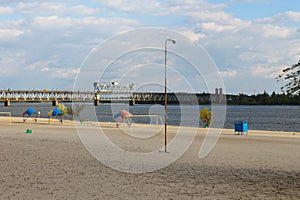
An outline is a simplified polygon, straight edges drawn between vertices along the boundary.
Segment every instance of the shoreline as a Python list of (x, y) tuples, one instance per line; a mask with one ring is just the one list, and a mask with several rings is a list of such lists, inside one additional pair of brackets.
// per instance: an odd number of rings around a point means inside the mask
[[(94, 125), (102, 127), (105, 127), (116, 128), (115, 122), (98, 122), (86, 121), (82, 122), (70, 120), (64, 120), (62, 125), (59, 123), (58, 119), (54, 118), (51, 119), (50, 124), (49, 122), (49, 118), (38, 118), (37, 123), (34, 123), (34, 121), (32, 117), (28, 118), (26, 122), (23, 122), (23, 118), (21, 117), (11, 117), (11, 123), (12, 125), (19, 124), (26, 124), (31, 125), (29, 124), (42, 125), (51, 125), (69, 126), (73, 126), (76, 128), (77, 125)], [(300, 132), (296, 132), (295, 130), (294, 132), (267, 130), (251, 130), (251, 129), (246, 132), (242, 135), (253, 135), (274, 136), (300, 136)], [(206, 131), (210, 128), (196, 127), (186, 127), (182, 126), (182, 127), (172, 125), (168, 125), (168, 128), (174, 130), (179, 128), (188, 130), (189, 129), (196, 129), (202, 131)], [(221, 134), (230, 135), (240, 135), (234, 132), (234, 128), (230, 129), (222, 128), (221, 130)], [(0, 116), (0, 126), (9, 123), (9, 121), (8, 117)]]
[[(243, 120), (248, 121), (249, 129), (256, 130), (278, 131), (287, 132), (300, 132), (300, 126), (298, 125), (299, 113), (299, 108), (294, 106), (274, 106), (264, 106), (261, 108), (258, 106), (251, 107), (247, 106), (228, 106), (226, 110), (226, 118), (222, 127), (229, 129), (233, 129), (235, 120)], [(93, 119), (86, 115), (86, 119), (91, 121), (114, 122), (112, 114), (113, 105), (105, 104), (96, 107), (92, 105), (86, 105), (85, 112), (96, 111), (97, 118)], [(41, 117), (45, 118), (49, 117), (46, 114), (54, 107), (47, 104), (40, 105), (34, 104), (24, 104), (19, 106), (8, 108), (10, 107), (3, 107), (2, 111), (9, 111), (13, 117), (22, 117), (21, 113), (29, 107), (41, 112)], [(170, 117), (168, 121), (168, 125), (180, 126), (182, 118), (181, 109), (184, 109), (176, 106), (171, 106), (168, 110), (168, 114)], [(138, 115), (141, 114), (147, 114), (151, 108), (150, 104), (145, 106), (133, 106), (128, 108), (130, 112)], [(196, 127), (203, 127), (204, 125), (201, 121), (197, 124), (196, 120), (193, 124), (184, 124)], [(68, 115), (65, 115), (65, 119), (72, 120), (72, 116)], [(154, 109), (163, 109), (158, 105)], [(188, 111), (192, 108), (188, 106), (185, 108)], [(138, 121), (142, 123), (146, 118), (144, 118)], [(183, 120), (188, 120), (189, 115)], [(67, 108), (71, 106), (66, 103)], [(200, 110), (203, 107), (199, 107)]]

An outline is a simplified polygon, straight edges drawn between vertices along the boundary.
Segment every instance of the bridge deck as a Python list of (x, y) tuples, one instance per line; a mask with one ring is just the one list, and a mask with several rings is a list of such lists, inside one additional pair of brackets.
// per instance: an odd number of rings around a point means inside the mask
[[(133, 101), (136, 103), (147, 103), (151, 104), (155, 103), (159, 104), (163, 104), (164, 100), (164, 93), (160, 92), (131, 92), (109, 91), (102, 91), (98, 92), (90, 91), (75, 91), (45, 90), (0, 90), (0, 101), (25, 102), (40, 102), (61, 101), (65, 102), (76, 101), (89, 101), (112, 102), (124, 102)], [(234, 98), (234, 95), (215, 94), (203, 93), (196, 94), (190, 93), (168, 93), (167, 95), (168, 103), (178, 104), (185, 103), (189, 104), (190, 103), (204, 103), (217, 102), (221, 103), (226, 101), (226, 98)]]

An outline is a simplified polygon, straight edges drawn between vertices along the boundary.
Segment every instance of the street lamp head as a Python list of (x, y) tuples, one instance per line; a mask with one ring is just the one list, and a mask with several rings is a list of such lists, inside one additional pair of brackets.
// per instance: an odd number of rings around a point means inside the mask
[(174, 45), (176, 42), (176, 41), (172, 39), (167, 39), (167, 41), (171, 41)]

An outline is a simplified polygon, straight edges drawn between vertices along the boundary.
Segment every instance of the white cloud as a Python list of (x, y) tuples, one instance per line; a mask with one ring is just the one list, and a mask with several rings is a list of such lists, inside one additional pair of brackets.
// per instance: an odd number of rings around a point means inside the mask
[(47, 67), (44, 67), (39, 71), (44, 72), (49, 72), (50, 71), (49, 67), (45, 66)]
[(230, 70), (226, 71), (219, 71), (219, 74), (223, 77), (233, 77), (237, 76), (237, 71), (235, 70)]
[(131, 12), (150, 13), (154, 14), (154, 10), (158, 11), (160, 13), (159, 11), (161, 10), (163, 3), (158, 2), (149, 0), (141, 1), (137, 0), (131, 1), (133, 0), (118, 0), (112, 1), (108, 0), (106, 1), (102, 1), (102, 5), (122, 11)]
[(236, 26), (230, 25), (222, 25), (218, 24), (215, 22), (204, 22), (206, 23), (202, 23), (201, 26), (202, 30), (209, 31), (217, 32), (230, 31), (234, 31), (236, 30)]
[(227, 22), (233, 18), (228, 14), (225, 13), (225, 12), (217, 10), (212, 11), (204, 10), (200, 9), (202, 10), (197, 10), (195, 11), (182, 13), (183, 15), (192, 18), (190, 19), (196, 22), (199, 21), (209, 22), (213, 21), (218, 22), (228, 21)]
[[(2, 57), (4, 54), (0, 55), (2, 58), (0, 58), (0, 62), (1, 80), (1, 84), (3, 84), (3, 79), (4, 79), (8, 78), (10, 83), (15, 82), (11, 80), (14, 80), (17, 76), (17, 78), (22, 75), (22, 70), (24, 66), (24, 60), (20, 57), (17, 55), (18, 53), (8, 58), (4, 57)], [(16, 82), (18, 82), (17, 80)]]
[(4, 15), (13, 13), (13, 9), (10, 7), (8, 7), (0, 6), (0, 15)]
[(63, 15), (74, 16), (76, 15), (83, 16), (95, 14), (97, 11), (97, 9), (96, 9), (82, 5), (67, 6), (67, 5), (61, 3), (43, 2), (41, 3), (39, 3), (38, 6), (39, 12), (45, 11), (48, 12), (54, 13), (57, 15)]
[(188, 29), (182, 29), (180, 30), (179, 30), (181, 34), (185, 35), (186, 37), (191, 39), (193, 41), (197, 41), (202, 38), (206, 36), (205, 35), (201, 33), (196, 33), (192, 30)]
[(289, 32), (291, 32), (289, 28), (284, 28), (277, 26), (271, 25), (267, 25), (268, 24), (259, 27), (262, 29), (260, 29), (263, 34), (263, 36), (269, 38), (269, 37), (280, 38), (285, 38), (289, 37), (291, 33)]
[(42, 2), (21, 2), (17, 4), (14, 8), (14, 12), (28, 17), (30, 16), (35, 17), (33, 16), (46, 15), (68, 16), (84, 16), (96, 14), (96, 13), (101, 11), (103, 9), (99, 8), (93, 8), (82, 4), (72, 5), (68, 5), (66, 1), (65, 3), (57, 2), (44, 1)]
[(57, 78), (70, 79), (74, 80), (76, 76), (79, 72), (81, 70), (74, 68), (50, 68), (46, 67), (41, 70), (41, 71), (51, 75), (52, 77)]
[(244, 2), (260, 2), (269, 3), (270, 0), (229, 0), (232, 2), (239, 2), (237, 3)]
[(282, 73), (282, 66), (264, 67), (266, 66), (257, 66), (252, 69), (252, 73), (255, 77), (256, 76), (263, 78), (266, 78), (275, 79), (278, 75)]
[(300, 12), (290, 11), (286, 11), (288, 12), (280, 13), (270, 17), (266, 17), (261, 19), (256, 20), (261, 23), (278, 24), (285, 25), (287, 23), (300, 23)]
[(8, 40), (12, 40), (21, 35), (24, 33), (23, 31), (15, 29), (0, 29), (0, 41), (4, 41), (7, 42)]
[(23, 25), (24, 25), (25, 20), (23, 19), (19, 19), (17, 20), (5, 20), (1, 21), (0, 26), (2, 28), (8, 28), (6, 29), (11, 28), (15, 28), (19, 27), (18, 28)]
[(48, 67), (43, 67), (48, 65), (50, 61), (44, 60), (41, 61), (39, 61), (31, 63), (32, 64), (27, 64), (25, 68), (26, 70), (33, 71), (41, 69), (41, 71), (45, 71), (43, 69)]
[(36, 17), (33, 21), (33, 26), (42, 28), (51, 29), (55, 27), (63, 27), (67, 28), (71, 26), (72, 24), (72, 19), (69, 17), (64, 18), (60, 18), (57, 16), (50, 16), (46, 17)]
[[(138, 27), (159, 26), (174, 28), (192, 40), (197, 42), (205, 48), (218, 66), (230, 66), (230, 70), (220, 67), (220, 73), (221, 77), (231, 77), (238, 80), (244, 73), (251, 78), (260, 77), (270, 79), (276, 77), (282, 66), (290, 65), (298, 61), (300, 54), (300, 29), (294, 26), (300, 22), (300, 13), (292, 11), (283, 12), (276, 15), (253, 21), (242, 20), (225, 11), (225, 7), (230, 5), (209, 3), (204, 1), (191, 0), (159, 1), (146, 0), (140, 1), (119, 0), (115, 1), (91, 1), (85, 2), (68, 0), (63, 2), (47, 0), (48, 1), (11, 1), (0, 7), (1, 22), (0, 29), (1, 55), (0, 67), (4, 75), (15, 75), (4, 66), (14, 67), (15, 74), (21, 74), (24, 69), (44, 76), (48, 74), (51, 78), (60, 77), (69, 79), (77, 72), (76, 70), (90, 50), (100, 42), (118, 33)], [(248, 2), (255, 2), (258, 0), (242, 0)], [(239, 1), (229, 0), (230, 3)], [(54, 79), (49, 80), (52, 85)], [(18, 50), (19, 55), (14, 54)]]
[(35, 27), (46, 29), (50, 29), (61, 28), (68, 29), (71, 27), (76, 29), (77, 31), (80, 27), (87, 26), (94, 26), (98, 28), (97, 26), (105, 27), (112, 26), (109, 28), (113, 29), (117, 26), (123, 27), (131, 25), (137, 25), (139, 21), (123, 18), (105, 18), (87, 17), (76, 19), (78, 18), (65, 17), (53, 16), (49, 16), (47, 17), (37, 17), (33, 19), (32, 25)]
[[(105, 0), (101, 1), (100, 5), (114, 10), (119, 11), (130, 13), (134, 13), (146, 15), (157, 16), (177, 15), (178, 16), (188, 16), (197, 19), (210, 19), (215, 18), (227, 20), (223, 18), (228, 15), (221, 11), (217, 16), (216, 11), (221, 9), (225, 7), (225, 4), (211, 4), (207, 2), (203, 1), (189, 0), (162, 1), (142, 0), (144, 1), (136, 0), (117, 0), (115, 1)], [(214, 17), (210, 14), (214, 10)]]

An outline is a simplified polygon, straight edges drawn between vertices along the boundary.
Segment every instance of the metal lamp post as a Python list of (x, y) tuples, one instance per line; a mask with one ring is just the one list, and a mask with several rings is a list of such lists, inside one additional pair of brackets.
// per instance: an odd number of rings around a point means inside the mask
[(165, 152), (167, 152), (167, 44), (169, 41), (173, 43), (174, 45), (176, 42), (176, 41), (172, 39), (166, 39), (165, 42), (165, 85), (164, 102), (164, 109), (165, 125), (164, 123), (165, 129)]

